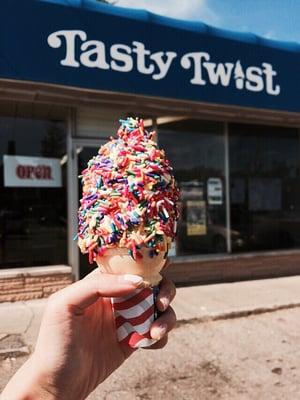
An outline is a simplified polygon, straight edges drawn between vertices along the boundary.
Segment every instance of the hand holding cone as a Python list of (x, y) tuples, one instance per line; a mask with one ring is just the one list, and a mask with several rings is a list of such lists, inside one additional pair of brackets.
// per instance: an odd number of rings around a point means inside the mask
[[(91, 263), (95, 260), (102, 271), (115, 274), (129, 273), (143, 277), (143, 286), (146, 290), (134, 294), (138, 300), (140, 296), (146, 296), (142, 301), (146, 308), (142, 310), (138, 303), (123, 315), (116, 315), (116, 321), (122, 321), (128, 332), (132, 330), (132, 324), (124, 321), (125, 315), (135, 323), (142, 321), (142, 331), (145, 331), (145, 323), (151, 319), (147, 318), (150, 311), (154, 312), (154, 301), (151, 287), (157, 285), (161, 279), (160, 271), (165, 263), (169, 245), (176, 235), (178, 212), (177, 204), (179, 196), (179, 192), (169, 162), (165, 157), (164, 151), (158, 149), (157, 144), (153, 139), (155, 132), (147, 132), (144, 128), (143, 121), (131, 118), (121, 121), (121, 126), (118, 132), (118, 138), (113, 138), (99, 149), (98, 155), (89, 161), (87, 169), (82, 172), (83, 195), (79, 212), (79, 222), (78, 243), (82, 253), (87, 253)], [(128, 299), (113, 300), (116, 308), (121, 304), (123, 308)], [(146, 307), (145, 298), (150, 301)]]

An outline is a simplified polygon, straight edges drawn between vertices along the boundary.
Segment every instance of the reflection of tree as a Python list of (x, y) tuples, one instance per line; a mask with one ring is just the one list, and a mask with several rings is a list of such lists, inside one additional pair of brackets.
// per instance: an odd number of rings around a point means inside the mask
[(174, 171), (175, 176), (176, 180), (180, 182), (183, 181), (190, 181), (195, 179), (198, 180), (203, 181), (210, 177), (214, 176), (218, 176), (222, 175), (222, 171), (212, 168), (207, 168), (203, 166), (199, 166), (199, 167), (188, 169), (178, 169)]
[(55, 122), (50, 122), (47, 128), (47, 133), (41, 142), (41, 155), (45, 157), (49, 157), (60, 158), (65, 154), (65, 133), (62, 124)]

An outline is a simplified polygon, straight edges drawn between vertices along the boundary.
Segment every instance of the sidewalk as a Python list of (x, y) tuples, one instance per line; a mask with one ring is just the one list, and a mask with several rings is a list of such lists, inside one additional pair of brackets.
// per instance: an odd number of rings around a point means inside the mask
[(239, 317), (282, 309), (291, 308), (300, 306), (300, 276), (287, 277), (259, 280), (229, 283), (179, 288), (174, 302), (174, 306), (177, 316), (178, 322), (185, 322), (195, 320), (199, 322), (203, 321), (223, 319)]
[[(300, 276), (252, 281), (219, 284), (179, 288), (173, 304), (179, 323), (194, 322), (201, 322), (213, 320), (234, 318), (300, 306)], [(34, 345), (43, 312), (47, 299), (0, 304), (0, 356), (12, 355), (16, 356), (29, 353)]]

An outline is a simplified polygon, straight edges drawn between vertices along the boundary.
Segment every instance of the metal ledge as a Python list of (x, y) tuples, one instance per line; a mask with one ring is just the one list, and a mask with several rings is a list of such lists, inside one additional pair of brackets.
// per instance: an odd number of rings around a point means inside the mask
[(272, 125), (299, 127), (300, 123), (300, 113), (274, 110), (209, 103), (205, 103), (194, 101), (165, 98), (160, 98), (149, 96), (124, 93), (119, 93), (88, 89), (52, 84), (4, 79), (0, 79), (0, 99), (5, 100), (13, 100), (29, 102), (52, 103), (73, 107), (86, 106), (96, 107), (100, 106), (104, 108), (118, 107), (119, 110), (125, 112), (134, 109), (136, 114), (140, 114), (145, 113), (154, 117), (170, 115), (170, 109), (172, 114), (194, 118), (198, 118), (221, 121), (231, 121), (249, 123), (258, 123)]
[(197, 262), (198, 263), (212, 261), (216, 261), (225, 260), (227, 261), (232, 260), (245, 259), (249, 259), (257, 257), (267, 257), (286, 256), (300, 255), (300, 249), (293, 250), (278, 250), (270, 251), (252, 252), (242, 253), (228, 254), (224, 253), (220, 254), (191, 255), (183, 256), (173, 256), (169, 257), (172, 264), (193, 263)]

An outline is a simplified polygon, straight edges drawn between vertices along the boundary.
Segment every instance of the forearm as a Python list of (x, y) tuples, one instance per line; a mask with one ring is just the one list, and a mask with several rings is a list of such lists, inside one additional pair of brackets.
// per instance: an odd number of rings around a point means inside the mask
[(10, 380), (1, 395), (0, 400), (54, 400), (58, 398), (49, 390), (49, 386), (45, 377), (41, 376), (34, 365), (32, 358), (29, 358)]

